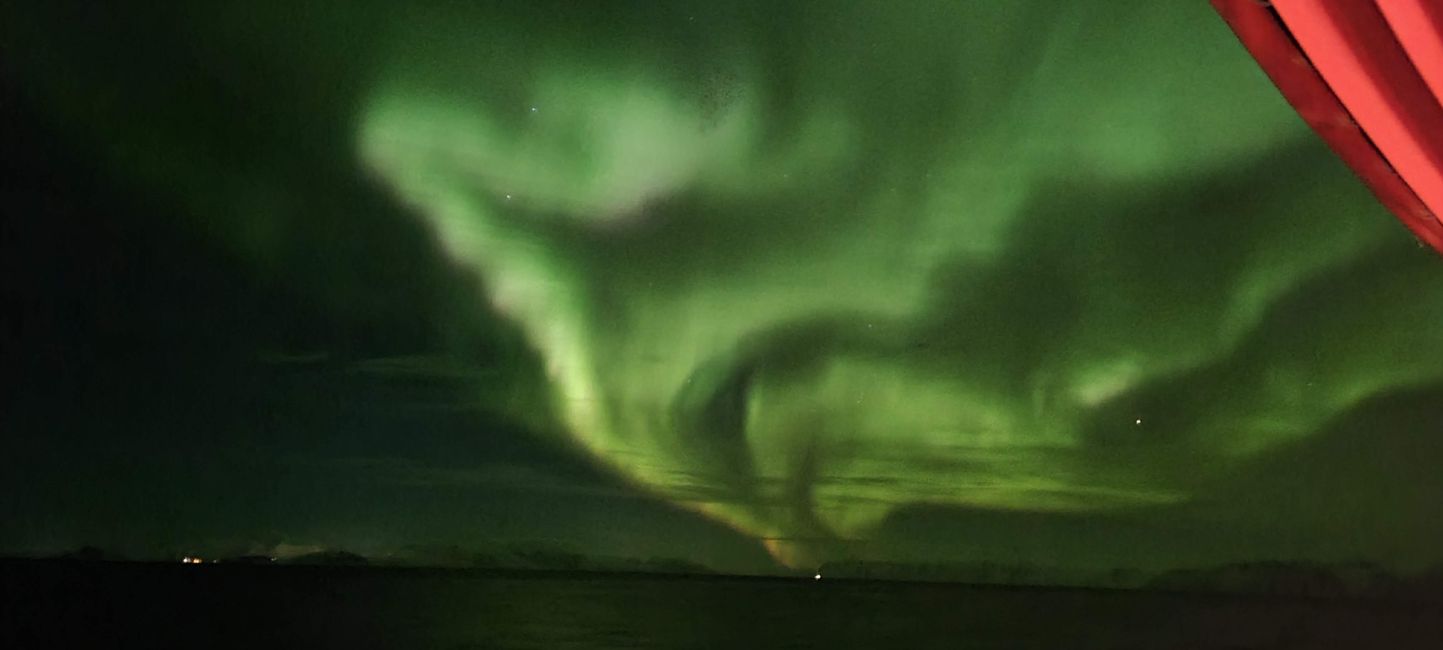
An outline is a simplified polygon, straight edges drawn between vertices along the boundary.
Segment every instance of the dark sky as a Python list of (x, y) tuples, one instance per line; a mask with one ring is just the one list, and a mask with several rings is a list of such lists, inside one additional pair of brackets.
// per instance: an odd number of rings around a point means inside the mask
[(0, 550), (38, 553), (95, 543), (136, 556), (335, 547), (380, 554), (424, 547), (548, 543), (604, 555), (689, 557), (726, 570), (763, 571), (845, 557), (1025, 562), (1079, 568), (1161, 568), (1244, 559), (1371, 560), (1403, 571), (1440, 562), (1443, 527), (1443, 262), (1416, 242), (1300, 122), (1205, 3), (945, 2), (751, 3), (295, 3), (285, 10), (200, 2), (121, 10), (76, 3), (13, 3), (0, 10), (5, 389), (0, 419)]

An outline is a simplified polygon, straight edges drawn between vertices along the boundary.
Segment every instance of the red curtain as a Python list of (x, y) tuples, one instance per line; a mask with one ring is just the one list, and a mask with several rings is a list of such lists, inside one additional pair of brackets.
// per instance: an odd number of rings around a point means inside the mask
[(1270, 3), (1257, 0), (1211, 0), (1215, 8), (1298, 113), (1365, 182), (1378, 198), (1422, 241), (1443, 253), (1443, 119), (1443, 0), (1277, 0)]

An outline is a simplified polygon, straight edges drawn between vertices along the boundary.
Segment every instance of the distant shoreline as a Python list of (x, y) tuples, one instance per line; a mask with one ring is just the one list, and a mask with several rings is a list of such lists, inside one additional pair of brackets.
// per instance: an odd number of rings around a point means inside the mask
[(1213, 588), (1185, 588), (1154, 586), (1121, 587), (1101, 585), (1037, 584), (1018, 584), (874, 577), (836, 577), (816, 579), (811, 575), (785, 575), (659, 572), (573, 569), (460, 567), (374, 563), (366, 564), (320, 564), (281, 562), (262, 564), (243, 562), (209, 561), (202, 565), (152, 560), (11, 557), (0, 557), (0, 578), (11, 568), (69, 570), (79, 569), (156, 570), (181, 573), (268, 574), (287, 574), (454, 576), (511, 580), (573, 580), (662, 581), (773, 584), (815, 583), (820, 587), (841, 585), (946, 591), (957, 590), (1000, 592), (1066, 592), (1108, 594), (1151, 594), (1192, 598), (1240, 599), (1398, 603), (1443, 600), (1443, 590), (1401, 588), (1373, 594), (1347, 593), (1312, 594), (1304, 593), (1271, 593), (1253, 590), (1229, 590)]

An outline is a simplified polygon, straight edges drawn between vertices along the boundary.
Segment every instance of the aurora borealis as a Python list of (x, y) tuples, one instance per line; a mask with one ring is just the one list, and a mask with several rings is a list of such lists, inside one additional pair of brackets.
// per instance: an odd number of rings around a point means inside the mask
[[(656, 533), (718, 521), (791, 567), (851, 554), (960, 556), (1004, 552), (1032, 561), (1112, 563), (1132, 544), (1150, 565), (1239, 556), (1358, 558), (1418, 566), (1442, 560), (1427, 540), (1443, 531), (1439, 514), (1443, 386), (1443, 263), (1418, 245), (1306, 128), (1204, 3), (916, 2), (912, 3), (533, 3), (295, 8), (276, 12), (187, 7), (126, 16), (39, 6), (3, 11), (8, 91), (47, 135), (31, 147), (66, 151), (99, 179), (97, 197), (126, 196), (133, 206), (91, 219), (148, 241), (188, 241), (187, 264), (228, 268), (210, 300), (274, 310), (244, 326), (220, 311), (114, 306), (120, 322), (193, 317), (217, 333), (194, 335), (180, 367), (213, 368), (217, 348), (265, 369), (250, 383), (215, 378), (216, 401), (263, 404), (269, 440), (245, 462), (305, 474), (351, 467), (376, 480), (487, 486), (520, 475), (527, 506), (490, 492), (431, 506), (435, 536), (465, 539), (452, 521), (526, 508), (561, 512), (536, 530), (587, 540), (569, 492), (644, 500)], [(94, 397), (63, 376), (15, 394), (95, 411), (54, 439), (115, 441), (135, 434), (109, 423), (127, 400)], [(299, 396), (364, 394), (375, 412), (402, 411), (437, 394), (470, 419), (354, 418)], [(385, 528), (386, 509), (313, 493), (313, 503), (354, 513), (347, 527)], [(15, 425), (49, 441), (19, 451), (38, 457), (54, 452), (44, 411), (21, 411)], [(92, 335), (26, 331), (14, 340), (63, 347)], [(219, 427), (219, 447), (257, 438), (251, 424)], [(242, 538), (266, 508), (215, 526)], [(298, 372), (306, 388), (275, 398), (275, 376)], [(90, 364), (126, 364), (102, 335)], [(527, 468), (496, 470), (497, 449), (517, 449)], [(418, 445), (431, 425), (469, 442)], [(357, 377), (385, 377), (380, 397), (357, 387)], [(177, 432), (139, 436), (159, 447), (190, 436)], [(208, 372), (176, 371), (173, 390)]]

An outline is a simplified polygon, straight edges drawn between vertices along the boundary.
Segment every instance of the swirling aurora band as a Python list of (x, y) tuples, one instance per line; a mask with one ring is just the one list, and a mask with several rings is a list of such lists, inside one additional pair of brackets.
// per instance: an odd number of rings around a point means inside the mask
[[(1321, 300), (1328, 278), (1367, 259), (1381, 239), (1377, 219), (1276, 220), (1270, 209), (1335, 214), (1377, 211), (1334, 164), (1309, 150), (1308, 173), (1327, 180), (1257, 202), (1218, 197), (1258, 186), (1248, 169), (1267, 167), (1278, 150), (1306, 148), (1307, 130), (1253, 73), (1243, 52), (1215, 52), (1180, 33), (1195, 26), (1157, 22), (1150, 40), (1116, 56), (1096, 55), (1086, 45), (1097, 35), (1054, 31), (1040, 44), (1032, 75), (1000, 73), (1019, 50), (983, 33), (1021, 28), (1003, 16), (958, 16), (976, 35), (928, 33), (918, 54), (876, 53), (894, 73), (850, 85), (846, 70), (815, 68), (784, 91), (766, 78), (775, 63), (758, 54), (728, 56), (688, 78), (648, 61), (541, 56), (503, 75), (476, 57), (421, 52), (395, 62), (365, 102), (357, 138), (361, 158), (434, 232), (448, 256), (480, 279), (486, 301), (521, 328), (544, 362), (558, 419), (580, 449), (637, 484), (763, 539), (783, 561), (804, 562), (810, 540), (863, 536), (901, 504), (929, 503), (1046, 511), (1102, 510), (1181, 502), (1198, 482), (1306, 435), (1374, 394), (1443, 377), (1442, 299), (1414, 277), (1359, 305)], [(842, 32), (800, 53), (830, 60), (866, 61), (866, 39)], [(1282, 308), (1298, 300), (1315, 302), (1308, 335), (1293, 333)], [(1366, 340), (1381, 340), (1400, 353), (1380, 355)], [(1224, 184), (1200, 191), (1202, 177)]]

